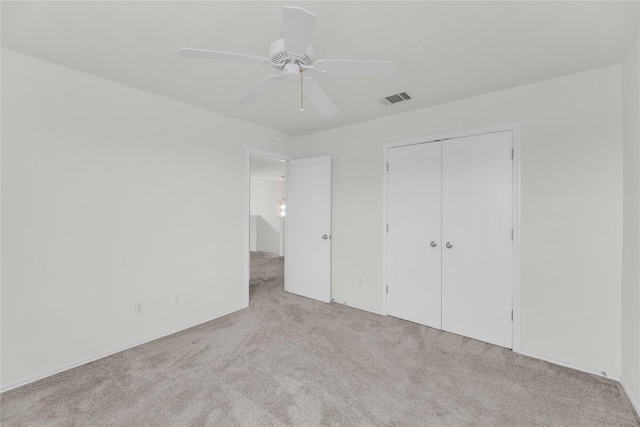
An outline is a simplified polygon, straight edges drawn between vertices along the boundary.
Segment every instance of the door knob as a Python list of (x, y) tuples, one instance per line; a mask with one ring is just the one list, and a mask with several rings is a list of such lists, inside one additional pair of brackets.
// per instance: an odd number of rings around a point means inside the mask
[(327, 240), (329, 238), (327, 234), (323, 234), (325, 235), (322, 235), (322, 239), (325, 240)]
[(450, 249), (453, 247), (453, 246), (451, 242), (447, 242), (446, 245), (447, 248)]
[(431, 247), (437, 247), (437, 243), (435, 241), (431, 241), (430, 244)]

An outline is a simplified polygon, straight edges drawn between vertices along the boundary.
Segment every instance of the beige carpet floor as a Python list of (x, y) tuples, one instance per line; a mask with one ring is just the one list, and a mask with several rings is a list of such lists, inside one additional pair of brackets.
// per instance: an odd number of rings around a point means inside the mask
[(336, 304), (326, 304), (285, 293), (282, 288), (282, 258), (257, 253), (253, 258), (250, 308), (117, 354), (1, 395), (2, 426), (196, 426), (329, 425), (362, 426), (636, 426), (640, 423), (619, 383), (516, 354), (505, 349), (389, 317), (385, 317)]

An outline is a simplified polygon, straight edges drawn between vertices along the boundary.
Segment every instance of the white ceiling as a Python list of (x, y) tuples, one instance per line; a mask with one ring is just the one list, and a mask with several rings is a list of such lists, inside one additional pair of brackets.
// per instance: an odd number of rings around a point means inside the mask
[[(638, 2), (593, 1), (581, 2), (451, 2), (362, 2), (245, 2), (117, 1), (95, 2), (2, 2), (2, 46), (74, 69), (293, 135), (305, 134), (608, 65), (620, 62), (631, 42), (638, 33)], [(282, 7), (296, 3), (318, 14), (319, 20), (312, 42), (317, 58), (397, 60), (398, 74), (387, 78), (320, 74), (316, 78), (339, 108), (338, 115), (324, 119), (310, 105), (303, 114), (298, 111), (299, 89), (293, 81), (247, 108), (236, 106), (235, 102), (260, 81), (274, 72), (271, 66), (178, 58), (175, 52), (181, 46), (266, 56), (270, 42), (281, 36)], [(379, 99), (402, 91), (408, 91), (415, 99), (392, 107), (383, 105)]]

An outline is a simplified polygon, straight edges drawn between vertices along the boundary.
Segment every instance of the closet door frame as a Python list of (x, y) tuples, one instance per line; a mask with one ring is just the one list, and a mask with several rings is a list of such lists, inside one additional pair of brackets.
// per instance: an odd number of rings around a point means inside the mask
[(513, 235), (512, 248), (513, 278), (512, 282), (513, 290), (512, 294), (513, 320), (512, 324), (513, 352), (521, 353), (520, 332), (521, 318), (520, 289), (520, 164), (520, 123), (510, 123), (489, 127), (428, 136), (400, 141), (390, 142), (383, 145), (383, 222), (382, 227), (383, 249), (383, 285), (381, 290), (383, 299), (383, 315), (388, 315), (387, 308), (387, 297), (388, 281), (387, 266), (388, 236), (387, 232), (388, 226), (388, 155), (391, 148), (406, 146), (487, 134), (510, 131), (512, 135), (513, 161), (512, 176), (512, 207)]

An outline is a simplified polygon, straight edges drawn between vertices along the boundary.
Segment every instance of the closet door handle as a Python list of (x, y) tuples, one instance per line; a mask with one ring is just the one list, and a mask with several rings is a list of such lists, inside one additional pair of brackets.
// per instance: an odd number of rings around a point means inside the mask
[(453, 245), (451, 242), (447, 242), (445, 246), (446, 246), (446, 248), (450, 249), (454, 246)]
[(435, 241), (431, 241), (430, 244), (431, 247), (437, 247), (437, 243)]

